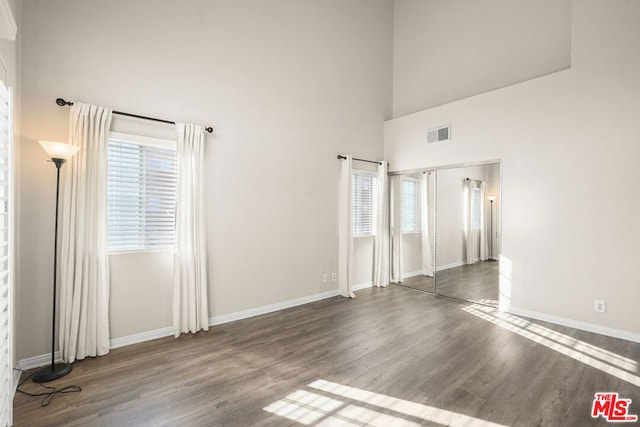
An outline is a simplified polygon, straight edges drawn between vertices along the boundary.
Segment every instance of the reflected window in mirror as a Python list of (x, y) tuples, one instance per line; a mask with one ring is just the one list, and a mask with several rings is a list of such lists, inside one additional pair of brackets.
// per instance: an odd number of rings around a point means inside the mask
[(472, 227), (473, 225), (473, 230), (477, 231), (481, 229), (481, 202), (480, 189), (476, 187), (473, 190), (472, 196), (473, 222)]
[(401, 213), (401, 229), (402, 233), (419, 233), (419, 214), (418, 209), (419, 203), (418, 199), (419, 195), (419, 181), (412, 179), (403, 179), (402, 184), (402, 195), (401, 202), (402, 200)]
[(352, 173), (352, 211), (353, 237), (360, 237), (375, 236), (376, 226), (376, 212), (375, 207), (377, 203), (376, 196), (377, 179), (373, 173), (362, 172)]

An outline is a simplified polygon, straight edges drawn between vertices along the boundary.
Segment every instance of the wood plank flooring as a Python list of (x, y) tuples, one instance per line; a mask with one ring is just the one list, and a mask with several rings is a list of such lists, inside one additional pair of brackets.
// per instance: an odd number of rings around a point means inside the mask
[(496, 261), (483, 261), (468, 265), (465, 265), (436, 272), (436, 292), (441, 295), (477, 302), (494, 305), (497, 306), (498, 302), (499, 282), (499, 263)]
[[(48, 407), (41, 407), (39, 400), (18, 393), (14, 401), (14, 426), (169, 426), (416, 425), (607, 426), (603, 418), (591, 419), (590, 412), (595, 391), (614, 391), (631, 400), (630, 413), (640, 414), (640, 344), (500, 314), (489, 307), (454, 301), (396, 286), (358, 291), (355, 301), (338, 297), (212, 328), (209, 332), (153, 341), (113, 350), (107, 356), (75, 362), (72, 374), (51, 384), (56, 386), (81, 385), (82, 393), (56, 396)], [(23, 388), (34, 393), (40, 386), (29, 381)]]
[(407, 278), (399, 285), (428, 292), (435, 292), (440, 295), (494, 306), (498, 306), (499, 280), (499, 264), (495, 261), (484, 261), (469, 265), (464, 265), (436, 272), (435, 277), (429, 277), (420, 275)]

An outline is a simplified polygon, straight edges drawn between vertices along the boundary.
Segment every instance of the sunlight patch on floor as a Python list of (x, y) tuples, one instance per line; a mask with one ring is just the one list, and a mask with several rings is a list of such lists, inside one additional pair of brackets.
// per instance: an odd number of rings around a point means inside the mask
[(262, 409), (266, 411), (306, 425), (329, 426), (360, 426), (364, 425), (385, 427), (392, 426), (420, 426), (426, 421), (448, 426), (491, 427), (503, 427), (505, 426), (462, 414), (353, 387), (319, 379), (306, 386), (313, 390), (297, 390)]
[(302, 390), (297, 390), (264, 408), (265, 411), (278, 415), (303, 424), (308, 425), (316, 422), (344, 405), (344, 402), (311, 392)]
[(475, 304), (463, 308), (463, 310), (475, 316), (490, 322), (519, 335), (574, 359), (634, 385), (640, 386), (640, 377), (634, 374), (638, 372), (638, 363), (633, 360), (545, 327), (531, 322), (519, 317), (498, 311), (497, 309)]

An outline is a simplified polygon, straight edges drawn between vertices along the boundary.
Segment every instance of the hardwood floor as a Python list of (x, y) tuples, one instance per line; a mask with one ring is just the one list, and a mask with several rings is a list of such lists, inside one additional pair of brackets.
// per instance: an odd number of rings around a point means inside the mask
[(456, 267), (436, 272), (435, 278), (420, 275), (407, 278), (398, 285), (429, 292), (435, 292), (440, 295), (494, 306), (498, 306), (499, 280), (499, 272), (498, 261), (483, 261), (473, 264)]
[(483, 261), (473, 264), (460, 266), (436, 272), (436, 289), (438, 294), (455, 298), (497, 306), (498, 302), (499, 283), (499, 270), (497, 261)]
[[(107, 356), (76, 362), (72, 374), (53, 383), (56, 387), (80, 385), (82, 393), (56, 396), (48, 407), (40, 407), (40, 400), (17, 394), (15, 400), (14, 426), (240, 426), (335, 425), (442, 425), (579, 426), (608, 425), (604, 420), (589, 417), (595, 391), (612, 391), (632, 400), (629, 413), (640, 414), (640, 344), (500, 314), (490, 307), (458, 302), (395, 286), (361, 290), (354, 301), (337, 297), (241, 321), (214, 327), (208, 332), (174, 338), (170, 337), (114, 350)], [(30, 381), (23, 388), (33, 392), (41, 387)]]
[(433, 277), (419, 275), (414, 277), (405, 278), (402, 283), (396, 283), (398, 285), (433, 293), (435, 290), (435, 278)]

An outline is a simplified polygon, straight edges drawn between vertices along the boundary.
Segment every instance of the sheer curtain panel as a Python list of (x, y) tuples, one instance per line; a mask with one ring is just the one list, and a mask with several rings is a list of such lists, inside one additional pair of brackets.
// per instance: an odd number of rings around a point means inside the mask
[(389, 281), (389, 221), (388, 208), (389, 204), (388, 199), (388, 182), (387, 175), (388, 163), (382, 160), (378, 166), (377, 178), (378, 182), (377, 188), (376, 207), (377, 211), (376, 232), (374, 244), (374, 276), (373, 285), (377, 287), (384, 287), (388, 285)]
[(393, 176), (391, 179), (391, 282), (400, 283), (404, 281), (403, 270), (402, 226), (402, 176)]
[(353, 251), (353, 226), (352, 203), (352, 179), (353, 159), (351, 155), (346, 155), (346, 159), (341, 161), (341, 169), (339, 193), (339, 215), (338, 270), (338, 282), (340, 294), (344, 297), (351, 298), (355, 298), (351, 282)]
[(174, 289), (173, 312), (174, 334), (177, 338), (182, 333), (194, 333), (200, 330), (208, 330), (209, 317), (208, 308), (208, 291), (206, 245), (206, 233), (204, 187), (204, 130), (202, 126), (190, 124), (175, 123), (178, 136), (177, 153), (176, 236), (174, 260)]
[(60, 344), (62, 359), (68, 363), (90, 356), (100, 356), (109, 352), (109, 286), (107, 238), (106, 198), (107, 176), (107, 143), (112, 114), (111, 110), (87, 104), (75, 103), (70, 112), (69, 143), (80, 147), (79, 151), (64, 168), (65, 183), (62, 197), (60, 269)]
[(422, 174), (420, 186), (421, 192), (420, 200), (421, 228), (422, 267), (422, 274), (425, 276), (433, 277), (434, 273), (434, 260), (433, 255), (434, 251), (433, 244), (433, 219), (431, 209), (430, 196), (433, 196), (433, 180), (430, 172), (426, 172)]
[(466, 264), (471, 264), (488, 259), (488, 251), (486, 225), (485, 221), (486, 191), (486, 183), (481, 181), (466, 179), (464, 182), (464, 195), (466, 207), (465, 212), (465, 238)]

